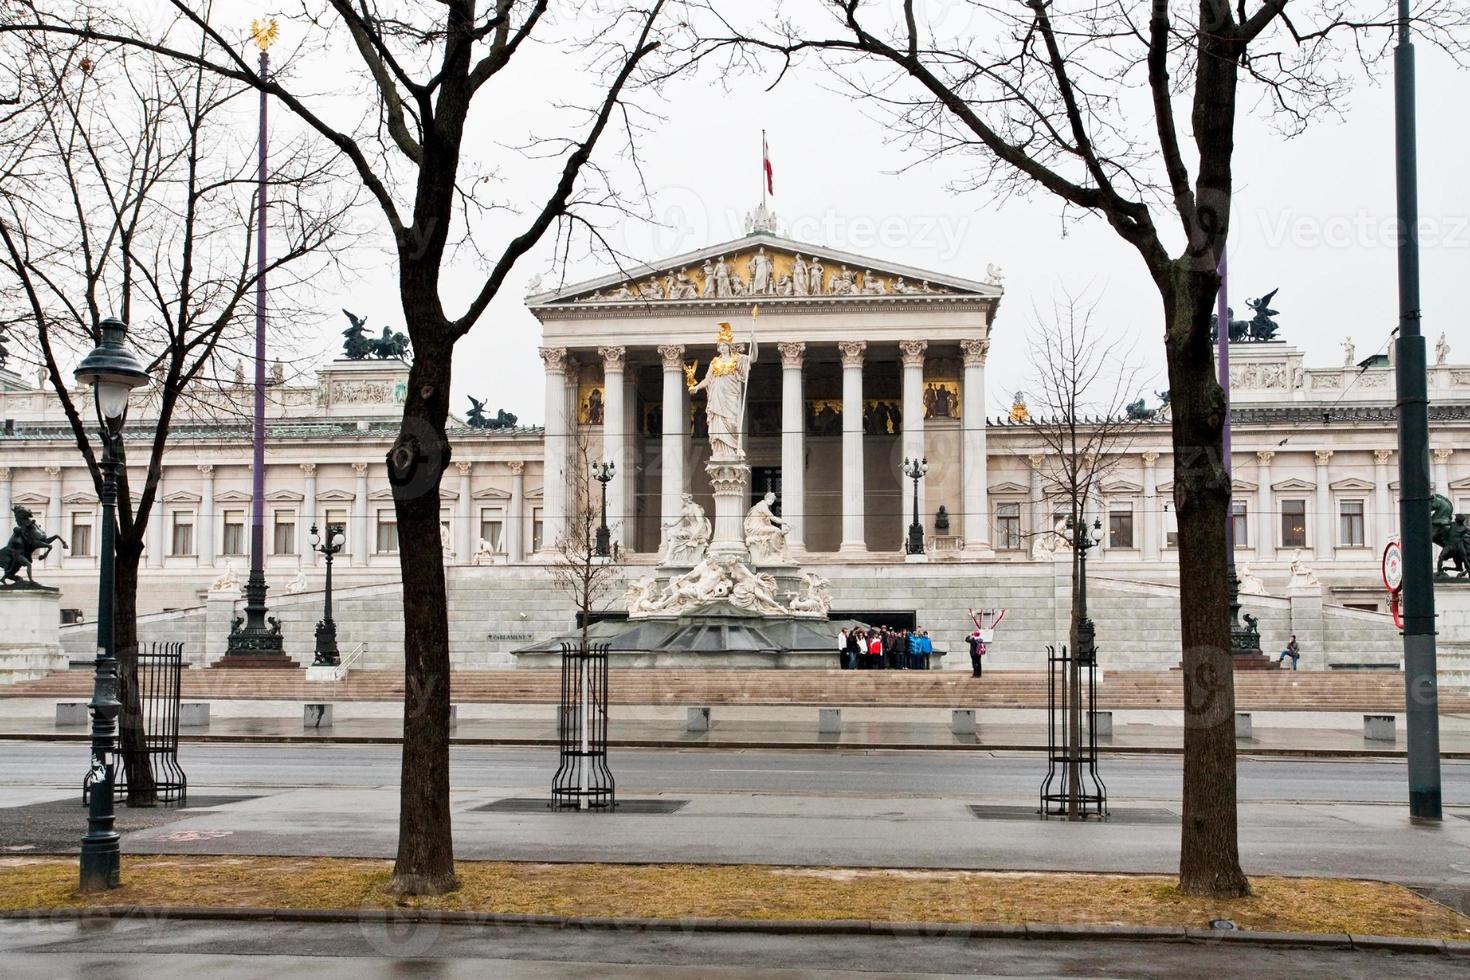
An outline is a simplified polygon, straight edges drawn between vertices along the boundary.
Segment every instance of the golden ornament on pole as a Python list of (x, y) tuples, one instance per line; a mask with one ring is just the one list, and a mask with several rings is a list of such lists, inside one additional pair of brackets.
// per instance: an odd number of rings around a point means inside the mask
[(250, 27), (253, 40), (262, 53), (266, 52), (277, 39), (279, 34), (279, 26), (275, 18), (268, 18), (264, 22), (253, 19)]

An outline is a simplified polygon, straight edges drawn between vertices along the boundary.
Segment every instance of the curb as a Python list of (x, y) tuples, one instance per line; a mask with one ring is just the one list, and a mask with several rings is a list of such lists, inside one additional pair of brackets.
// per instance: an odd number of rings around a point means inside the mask
[(1287, 949), (1302, 948), (1388, 952), (1403, 954), (1470, 956), (1470, 943), (1461, 941), (1364, 935), (1225, 931), (1193, 928), (1029, 923), (1023, 924), (920, 922), (890, 922), (870, 920), (764, 920), (692, 917), (678, 919), (512, 914), (388, 908), (340, 909), (300, 909), (257, 907), (144, 906), (121, 905), (38, 910), (0, 911), (0, 921), (158, 919), (303, 923), (346, 923), (385, 922), (397, 925), (418, 923), (467, 926), (624, 931), (809, 935), (858, 935), (904, 937), (1055, 941), (1112, 941), (1242, 945)]
[[(802, 742), (761, 740), (689, 741), (674, 739), (608, 739), (609, 748), (638, 749), (767, 750), (810, 751), (814, 750), (883, 751), (972, 751), (1046, 753), (1046, 745), (998, 743), (942, 744), (888, 742), (876, 743), (813, 741)], [(342, 735), (217, 735), (180, 733), (180, 744), (291, 744), (402, 745), (402, 737)], [(1237, 744), (1238, 756), (1373, 759), (1405, 759), (1406, 750), (1261, 747)], [(555, 748), (560, 744), (555, 739), (527, 737), (450, 737), (451, 746), (487, 746)], [(77, 743), (91, 741), (87, 733), (0, 732), (0, 741)], [(1183, 755), (1182, 746), (1099, 746), (1099, 755)], [(1470, 749), (1440, 752), (1441, 760), (1470, 761)]]

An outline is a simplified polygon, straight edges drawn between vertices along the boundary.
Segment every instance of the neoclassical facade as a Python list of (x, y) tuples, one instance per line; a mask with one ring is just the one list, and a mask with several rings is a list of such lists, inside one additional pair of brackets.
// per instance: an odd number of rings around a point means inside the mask
[[(835, 586), (835, 608), (853, 612), (840, 587), (867, 566), (900, 564), (916, 491), (901, 469), (904, 459), (926, 458), (930, 467), (916, 489), (930, 563), (957, 562), (1002, 583), (1018, 564), (1051, 561), (1042, 544), (1061, 510), (1046, 450), (1033, 429), (1004, 415), (1019, 381), (986, 376), (991, 330), (1004, 328), (998, 275), (982, 283), (783, 239), (759, 222), (744, 238), (526, 299), (543, 330), (544, 405), (499, 405), (542, 424), (488, 431), (453, 419), (454, 458), (440, 489), (448, 564), (522, 566), (531, 577), (564, 535), (566, 515), (600, 503), (588, 463), (612, 460), (617, 470), (607, 487), (608, 521), (622, 561), (657, 564), (665, 531), (686, 492), (712, 513), (701, 395), (690, 396), (688, 380), (710, 361), (720, 321), (754, 357), (742, 433), (753, 499), (772, 490), (803, 564), (850, 569)], [(1284, 595), (1293, 562), (1320, 577), (1327, 603), (1383, 611), (1378, 555), (1397, 525), (1397, 462), (1392, 367), (1382, 356), (1359, 361), (1347, 344), (1343, 364), (1314, 367), (1289, 342), (1241, 343), (1232, 346), (1234, 526), (1239, 558), (1267, 591)], [(275, 384), (269, 390), (265, 525), (268, 577), (275, 592), (320, 589), (323, 569), (306, 542), (312, 523), (342, 525), (349, 541), (335, 574), (341, 588), (396, 583), (399, 540), (383, 459), (398, 427), (407, 365), (392, 361), (330, 361), (309, 385)], [(147, 539), (139, 604), (142, 612), (198, 606), (215, 582), (247, 569), (250, 471), (249, 388), (227, 385), (175, 423)], [(53, 553), (37, 576), (63, 589), (63, 606), (90, 620), (95, 602), (98, 507), (95, 490), (55, 398), (30, 379), (0, 371), (0, 509), (22, 503), (73, 546)], [(1090, 509), (1105, 529), (1095, 557), (1113, 579), (1176, 584), (1170, 426), (1156, 417), (1103, 451), (1114, 455)], [(1463, 511), (1470, 511), (1470, 372), (1441, 341), (1430, 366), (1432, 481)], [(150, 396), (135, 401), (129, 432), (150, 432)], [(141, 441), (130, 458), (135, 486), (142, 480)]]

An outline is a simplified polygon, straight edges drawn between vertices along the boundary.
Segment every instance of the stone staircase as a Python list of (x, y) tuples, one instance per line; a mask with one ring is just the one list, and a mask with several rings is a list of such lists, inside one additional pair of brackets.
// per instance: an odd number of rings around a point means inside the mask
[[(610, 670), (610, 700), (613, 704), (666, 706), (765, 705), (1026, 709), (1046, 708), (1046, 677), (1042, 672), (992, 671), (979, 681), (962, 672), (873, 672), (692, 669), (650, 670)], [(1234, 676), (1238, 711), (1402, 712), (1405, 686), (1401, 673), (1386, 671), (1247, 671)], [(192, 669), (183, 673), (182, 696), (188, 700), (358, 701), (397, 702), (403, 698), (404, 678), (398, 671), (358, 671), (341, 682), (308, 683), (300, 670), (258, 670), (239, 672)], [(451, 689), (455, 703), (554, 704), (559, 699), (560, 673), (553, 669), (459, 670), (452, 672)], [(1114, 710), (1176, 710), (1182, 705), (1182, 677), (1179, 671), (1110, 671), (1098, 689), (1099, 708)], [(0, 697), (87, 700), (93, 682), (89, 671), (70, 670), (0, 689)], [(1441, 713), (1470, 713), (1470, 691), (1446, 688), (1440, 691)]]

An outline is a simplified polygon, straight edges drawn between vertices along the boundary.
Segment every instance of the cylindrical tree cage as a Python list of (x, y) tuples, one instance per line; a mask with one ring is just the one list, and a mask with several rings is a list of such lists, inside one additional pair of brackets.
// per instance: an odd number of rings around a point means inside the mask
[[(1076, 671), (1066, 645), (1048, 647), (1048, 773), (1040, 788), (1040, 815), (1044, 818), (1051, 816), (1069, 816), (1071, 801), (1076, 800), (1075, 815), (1080, 818), (1108, 816), (1106, 787), (1098, 772), (1096, 709), (1096, 655), (1090, 643), (1084, 642), (1083, 649), (1089, 651), (1076, 658)], [(1081, 740), (1072, 745), (1073, 713), (1080, 713), (1085, 720)], [(1076, 678), (1074, 689), (1069, 678)]]
[(610, 810), (616, 807), (615, 782), (607, 762), (608, 690), (608, 644), (583, 645), (563, 642), (562, 647), (561, 691), (558, 713), (559, 765), (553, 779), (551, 807), (559, 809), (587, 809)]
[[(144, 749), (156, 791), (156, 803), (182, 806), (187, 803), (187, 777), (178, 760), (183, 642), (155, 643), (145, 648), (140, 647), (137, 658), (138, 687), (144, 737)], [(107, 762), (115, 774), (115, 793), (124, 794), (128, 783), (128, 755), (119, 747)], [(83, 783), (83, 804), (89, 800), (90, 773)]]

